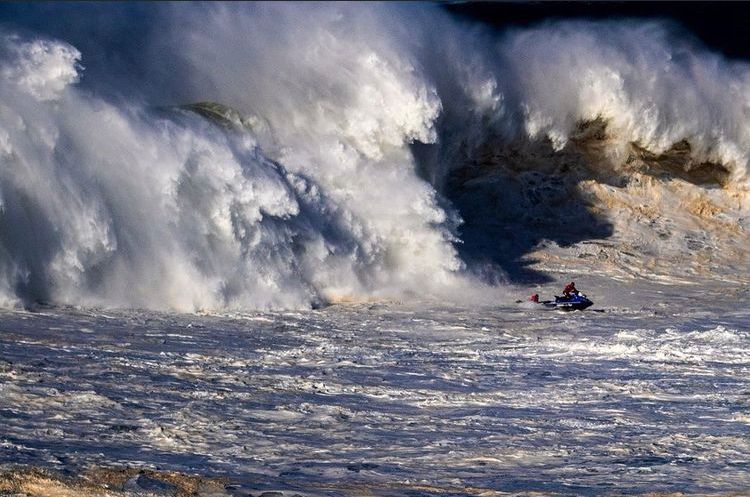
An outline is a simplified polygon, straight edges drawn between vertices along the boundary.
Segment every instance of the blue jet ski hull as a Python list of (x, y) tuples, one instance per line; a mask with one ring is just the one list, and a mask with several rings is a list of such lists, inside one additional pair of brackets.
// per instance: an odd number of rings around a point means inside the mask
[(564, 297), (555, 297), (555, 301), (550, 301), (542, 302), (545, 306), (565, 311), (583, 310), (593, 305), (593, 302), (588, 299), (585, 295), (578, 293), (580, 294), (575, 294), (568, 298)]

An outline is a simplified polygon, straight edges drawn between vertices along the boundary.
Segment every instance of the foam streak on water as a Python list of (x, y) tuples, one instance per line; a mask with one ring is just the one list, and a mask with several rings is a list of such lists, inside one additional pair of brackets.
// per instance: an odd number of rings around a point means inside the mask
[(210, 475), (226, 474), (246, 489), (303, 490), (324, 495), (359, 495), (366, 489), (377, 495), (403, 495), (406, 489), (466, 495), (483, 491), (543, 491), (552, 495), (595, 495), (654, 491), (713, 492), (750, 489), (750, 444), (747, 439), (749, 376), (747, 311), (727, 308), (717, 312), (695, 312), (689, 307), (637, 307), (568, 314), (505, 307), (473, 309), (433, 305), (361, 304), (300, 313), (269, 313), (211, 317), (64, 311), (4, 314), (0, 344), (0, 417), (0, 462), (73, 469), (87, 465), (142, 465)]

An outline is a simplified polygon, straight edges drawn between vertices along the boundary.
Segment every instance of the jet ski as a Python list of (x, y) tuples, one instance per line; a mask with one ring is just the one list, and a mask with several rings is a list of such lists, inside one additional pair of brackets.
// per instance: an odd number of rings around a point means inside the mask
[(549, 308), (553, 308), (565, 311), (579, 310), (583, 310), (593, 305), (593, 302), (586, 297), (586, 295), (579, 292), (575, 292), (568, 297), (566, 296), (555, 296), (555, 301), (543, 301), (539, 303)]

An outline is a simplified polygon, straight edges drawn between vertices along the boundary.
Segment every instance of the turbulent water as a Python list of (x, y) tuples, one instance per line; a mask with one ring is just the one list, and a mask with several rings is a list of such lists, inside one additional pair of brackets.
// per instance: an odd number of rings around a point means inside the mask
[[(749, 489), (747, 315), (750, 129), (750, 65), (720, 56), (669, 20), (557, 21), (499, 31), (457, 20), (435, 4), (333, 3), (3, 4), (0, 8), (0, 305), (7, 310), (0, 319), (0, 462), (76, 471), (88, 465), (140, 465), (231, 477), (241, 491), (275, 489), (330, 495), (479, 494), (537, 491), (568, 496), (660, 491), (723, 492)], [(549, 296), (572, 277), (602, 310), (565, 316), (513, 304), (533, 291)]]
[(749, 399), (748, 310), (718, 296), (720, 288), (681, 294), (666, 286), (630, 285), (614, 288), (594, 284), (600, 312), (561, 313), (514, 306), (467, 308), (453, 305), (380, 303), (337, 305), (316, 311), (260, 313), (207, 316), (121, 312), (65, 311), (3, 314), (0, 347), (0, 415), (2, 419), (0, 461), (78, 472), (90, 466), (140, 467), (228, 477), (227, 495), (258, 495), (265, 490), (314, 496), (407, 495), (504, 495), (536, 491), (541, 495), (612, 495), (681, 492), (691, 495), (750, 491)]
[[(527, 257), (546, 241), (563, 246), (605, 238), (637, 257), (618, 268), (665, 256), (664, 274), (677, 261), (709, 249), (727, 267), (741, 263), (747, 215), (748, 112), (750, 96), (750, 71), (745, 64), (722, 59), (667, 22), (560, 22), (498, 33), (460, 24), (433, 5), (268, 4), (64, 6), (43, 5), (8, 7), (0, 40), (0, 158), (0, 294), (6, 306), (42, 302), (177, 310), (303, 308), (336, 301), (402, 297), (413, 293), (451, 296), (487, 293), (481, 283), (529, 281)], [(226, 110), (219, 121), (194, 110), (196, 102)]]

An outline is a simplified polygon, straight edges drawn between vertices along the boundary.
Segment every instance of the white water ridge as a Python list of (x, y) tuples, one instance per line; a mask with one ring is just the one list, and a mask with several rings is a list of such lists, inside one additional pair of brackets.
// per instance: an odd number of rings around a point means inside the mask
[[(580, 269), (627, 272), (632, 266), (670, 277), (672, 261), (733, 275), (743, 265), (748, 213), (746, 177), (750, 136), (746, 125), (750, 99), (750, 72), (746, 65), (713, 54), (674, 26), (663, 22), (560, 22), (498, 33), (460, 24), (433, 5), (345, 4), (165, 4), (131, 15), (120, 6), (107, 15), (113, 24), (145, 26), (139, 40), (116, 38), (124, 65), (106, 65), (101, 31), (84, 23), (73, 44), (41, 33), (16, 34), (10, 26), (3, 27), (0, 68), (0, 296), (5, 306), (51, 303), (178, 310), (304, 308), (342, 300), (401, 299), (417, 295), (470, 300), (498, 292), (484, 283), (544, 281), (544, 275), (524, 273), (530, 254), (544, 262), (547, 242), (574, 247), (566, 262)], [(233, 125), (225, 126), (180, 106), (201, 101), (219, 102), (231, 110)], [(578, 260), (581, 243), (607, 241), (614, 250), (601, 249), (599, 259)], [(578, 205), (571, 223), (560, 216), (560, 205)], [(60, 10), (60, 23), (77, 13), (72, 7)], [(564, 265), (551, 262), (539, 267), (550, 274)], [(634, 253), (635, 260), (622, 261), (621, 252)]]
[[(401, 148), (384, 152), (371, 150), (372, 160), (361, 167), (379, 168), (380, 190), (364, 187), (373, 174), (349, 172), (357, 163), (346, 164), (346, 149), (334, 150), (327, 166), (343, 167), (343, 176), (319, 179), (299, 166), (296, 173), (265, 156), (250, 133), (227, 133), (194, 115), (159, 117), (143, 108), (112, 105), (66, 86), (75, 80), (78, 52), (68, 45), (54, 42), (22, 42), (16, 37), (5, 38), (17, 57), (2, 71), (10, 85), (3, 87), (3, 176), (2, 180), (3, 232), (3, 294), (6, 304), (16, 299), (189, 310), (230, 307), (298, 307), (339, 298), (359, 298), (382, 289), (402, 290), (444, 281), (460, 265), (450, 244), (451, 234), (442, 226), (448, 217), (436, 204), (434, 192), (410, 171), (411, 161)], [(45, 74), (26, 74), (37, 69)]]

